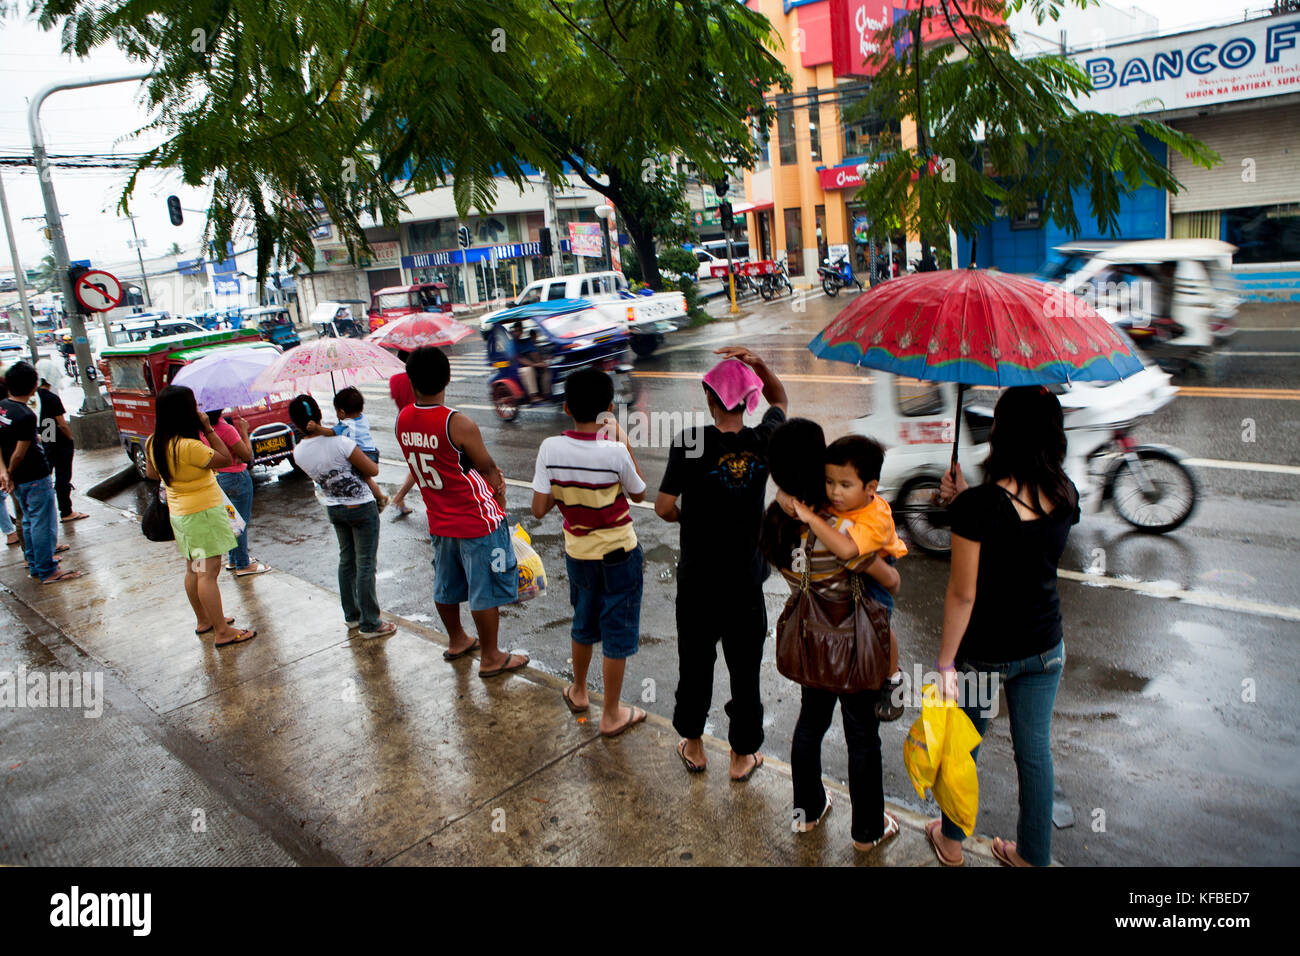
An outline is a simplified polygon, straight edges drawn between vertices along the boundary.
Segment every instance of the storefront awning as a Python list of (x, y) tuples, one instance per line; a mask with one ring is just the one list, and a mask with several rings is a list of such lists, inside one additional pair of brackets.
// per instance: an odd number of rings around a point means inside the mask
[(761, 212), (774, 209), (774, 201), (766, 201), (754, 203), (746, 202), (737, 203), (733, 205), (733, 215), (738, 215), (753, 212)]

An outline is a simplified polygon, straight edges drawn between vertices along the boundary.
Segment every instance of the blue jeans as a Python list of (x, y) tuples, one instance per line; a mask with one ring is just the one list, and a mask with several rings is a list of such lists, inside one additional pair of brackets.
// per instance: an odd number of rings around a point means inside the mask
[(7, 505), (7, 494), (0, 490), (0, 533), (7, 535), (14, 533), (15, 527)]
[(639, 545), (618, 560), (607, 563), (602, 559), (576, 559), (566, 554), (572, 612), (571, 641), (584, 645), (602, 644), (602, 655), (608, 659), (625, 659), (635, 654), (639, 647), (639, 628), (643, 583), (643, 550)]
[[(1063, 640), (1047, 652), (1017, 661), (1002, 663), (967, 661), (961, 665), (962, 671), (999, 674), (999, 685), (1004, 688), (1018, 778), (1019, 804), (1016, 850), (1025, 861), (1035, 866), (1049, 866), (1051, 861), (1052, 817), (1054, 786), (1054, 771), (1050, 745), (1050, 730), (1054, 704), (1065, 660)], [(979, 701), (969, 701), (963, 709), (981, 735), (985, 733), (990, 718), (982, 716)], [(957, 825), (943, 816), (942, 833), (953, 840), (963, 840), (965, 835)], [(971, 753), (977, 760), (979, 747)]]
[(26, 560), (29, 574), (43, 580), (58, 572), (58, 564), (54, 557), (54, 550), (57, 544), (58, 515), (54, 488), (51, 477), (47, 477), (15, 485), (13, 494), (21, 509), (22, 533)]
[(228, 553), (229, 560), (237, 571), (249, 567), (250, 561), (247, 546), (248, 526), (250, 522), (254, 487), (249, 469), (245, 468), (238, 472), (217, 472), (216, 476), (218, 484), (244, 521), (245, 525), (244, 531), (237, 535), (237, 547)]
[(372, 501), (359, 505), (342, 505), (328, 506), (326, 510), (337, 536), (340, 553), (338, 571), (339, 591), (346, 622), (359, 622), (362, 631), (374, 631), (381, 625), (381, 619), (376, 587), (376, 558), (379, 536), (379, 517), (376, 503)]

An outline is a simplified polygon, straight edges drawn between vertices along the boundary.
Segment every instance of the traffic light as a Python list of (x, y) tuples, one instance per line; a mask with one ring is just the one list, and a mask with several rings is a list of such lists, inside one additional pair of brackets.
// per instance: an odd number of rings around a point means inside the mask
[(471, 240), (469, 228), (463, 225), (458, 228), (457, 238), (459, 248), (466, 249), (470, 247)]
[(173, 226), (181, 226), (183, 223), (183, 217), (181, 203), (177, 196), (172, 195), (167, 198), (167, 206), (170, 220)]
[(540, 256), (551, 256), (553, 252), (552, 236), (551, 229), (547, 227), (542, 227), (539, 232)]
[(734, 222), (733, 217), (732, 203), (724, 201), (720, 205), (719, 209), (722, 229), (729, 232), (733, 227)]
[(726, 195), (729, 187), (729, 183), (725, 176), (715, 181), (714, 186), (716, 195), (720, 198)]

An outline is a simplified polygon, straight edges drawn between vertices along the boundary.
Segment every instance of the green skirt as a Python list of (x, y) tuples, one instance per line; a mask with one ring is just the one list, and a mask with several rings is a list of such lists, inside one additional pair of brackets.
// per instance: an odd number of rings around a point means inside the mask
[(237, 541), (231, 525), (231, 521), (223, 505), (186, 515), (172, 514), (170, 518), (179, 550), (186, 560), (220, 557), (236, 547)]

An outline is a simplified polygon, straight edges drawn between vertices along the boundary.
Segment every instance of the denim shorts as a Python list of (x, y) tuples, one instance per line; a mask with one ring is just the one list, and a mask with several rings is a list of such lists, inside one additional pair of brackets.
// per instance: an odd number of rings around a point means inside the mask
[(596, 560), (576, 559), (565, 554), (570, 587), (570, 599), (573, 607), (572, 640), (576, 643), (586, 645), (601, 643), (603, 656), (610, 659), (624, 659), (635, 654), (639, 646), (639, 623), (643, 584), (643, 549), (638, 545), (620, 561), (613, 563)]
[(504, 521), (492, 533), (478, 538), (460, 538), (431, 535), (434, 551), (434, 601), (441, 604), (458, 604), (468, 601), (470, 611), (480, 611), (515, 602), (518, 596), (518, 567), (507, 525)]

